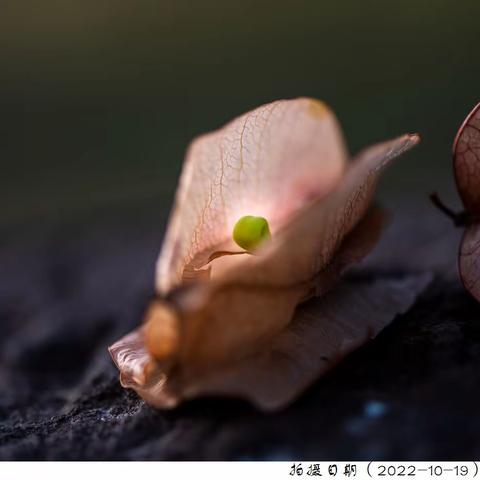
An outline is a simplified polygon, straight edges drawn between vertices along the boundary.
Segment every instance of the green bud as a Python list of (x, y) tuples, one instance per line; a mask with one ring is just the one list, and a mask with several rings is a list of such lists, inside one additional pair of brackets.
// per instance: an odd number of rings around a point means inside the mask
[(270, 238), (270, 232), (268, 222), (265, 218), (253, 216), (244, 216), (238, 220), (233, 229), (233, 239), (240, 247), (248, 251), (254, 250), (262, 243)]

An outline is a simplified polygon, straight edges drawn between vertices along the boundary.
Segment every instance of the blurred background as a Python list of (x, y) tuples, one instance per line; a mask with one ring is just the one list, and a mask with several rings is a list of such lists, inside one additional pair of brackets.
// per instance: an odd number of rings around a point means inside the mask
[(451, 146), (458, 125), (480, 97), (480, 72), (476, 47), (480, 3), (473, 0), (330, 2), (315, 0), (238, 1), (96, 0), (2, 1), (0, 20), (0, 224), (7, 228), (26, 224), (73, 221), (110, 211), (149, 209), (168, 211), (187, 144), (195, 135), (218, 127), (236, 115), (275, 99), (310, 95), (324, 100), (334, 108), (342, 124), (352, 153), (373, 142), (408, 131), (421, 132), (424, 143), (392, 169), (382, 185), (382, 193), (407, 203), (425, 202), (428, 192), (437, 188), (448, 198), (455, 198), (451, 167)]

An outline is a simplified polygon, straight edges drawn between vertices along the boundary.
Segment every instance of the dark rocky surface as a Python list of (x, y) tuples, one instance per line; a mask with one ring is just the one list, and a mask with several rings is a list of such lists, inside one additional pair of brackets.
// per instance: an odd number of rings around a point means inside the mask
[(155, 217), (100, 221), (86, 225), (20, 233), (4, 232), (1, 243), (0, 326), (0, 459), (294, 459), (390, 459), (435, 460), (465, 459), (480, 456), (480, 417), (477, 412), (480, 395), (480, 307), (463, 289), (456, 275), (455, 263), (459, 233), (435, 213), (403, 215), (391, 226), (374, 256), (361, 268), (371, 276), (400, 276), (411, 271), (433, 271), (434, 281), (407, 314), (399, 317), (373, 341), (357, 351), (307, 391), (294, 405), (279, 413), (264, 415), (240, 401), (217, 398), (194, 400), (171, 412), (155, 411), (133, 393), (120, 388), (118, 374), (107, 353), (107, 346), (137, 325), (145, 302), (152, 293), (154, 263), (161, 240), (160, 227), (166, 219)]

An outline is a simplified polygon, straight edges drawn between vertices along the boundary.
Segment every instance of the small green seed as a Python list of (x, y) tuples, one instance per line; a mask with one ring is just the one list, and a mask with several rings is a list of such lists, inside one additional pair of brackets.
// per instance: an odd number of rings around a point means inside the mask
[(270, 232), (268, 222), (265, 218), (253, 216), (244, 216), (238, 220), (233, 229), (233, 239), (240, 247), (248, 251), (255, 250), (262, 243), (270, 238)]

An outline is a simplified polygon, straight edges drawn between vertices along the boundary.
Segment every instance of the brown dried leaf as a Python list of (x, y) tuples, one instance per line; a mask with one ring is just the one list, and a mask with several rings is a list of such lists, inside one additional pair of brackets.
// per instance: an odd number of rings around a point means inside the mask
[(465, 212), (456, 216), (456, 224), (465, 223), (467, 227), (461, 242), (458, 262), (460, 276), (465, 288), (480, 302), (480, 258), (479, 254), (480, 242), (480, 122), (480, 102), (468, 115), (461, 126), (454, 141), (454, 168), (458, 191), (465, 206)]
[(480, 102), (470, 113), (465, 119), (456, 136), (453, 149), (454, 153), (454, 169), (458, 191), (468, 213), (475, 215), (480, 215)]

